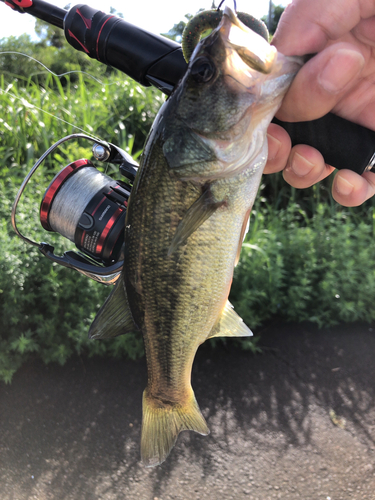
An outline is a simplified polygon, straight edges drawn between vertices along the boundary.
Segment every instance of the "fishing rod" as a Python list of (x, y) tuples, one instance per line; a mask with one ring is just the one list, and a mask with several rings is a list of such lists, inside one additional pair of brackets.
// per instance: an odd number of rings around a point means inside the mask
[[(67, 42), (75, 48), (102, 63), (116, 68), (144, 86), (153, 85), (169, 96), (186, 71), (187, 67), (180, 44), (160, 35), (153, 34), (114, 15), (109, 15), (87, 5), (75, 5), (69, 10), (59, 8), (43, 0), (0, 0), (16, 11), (22, 13), (26, 13), (64, 30)], [(322, 153), (326, 163), (338, 169), (349, 169), (361, 174), (365, 171), (375, 169), (375, 132), (331, 113), (313, 121), (293, 123), (283, 122), (274, 117), (273, 122), (281, 126), (290, 134), (292, 145), (305, 144), (314, 147)]]
[(165, 37), (151, 33), (125, 21), (125, 20), (114, 15), (108, 15), (101, 11), (82, 4), (73, 6), (70, 10), (59, 8), (50, 3), (43, 0), (0, 0), (17, 12), (29, 14), (63, 30), (68, 43), (77, 50), (102, 63), (116, 68), (144, 86), (155, 86), (168, 95), (187, 70), (187, 66), (182, 53), (181, 45)]
[[(101, 283), (113, 284), (120, 274), (124, 258), (122, 230), (128, 199), (137, 168), (136, 164), (129, 155), (113, 144), (108, 144), (80, 134), (74, 134), (57, 142), (40, 158), (23, 182), (12, 209), (12, 223), (16, 233), (28, 243), (36, 245), (45, 256), (63, 266), (72, 268)], [(84, 4), (75, 5), (67, 11), (43, 0), (0, 0), (19, 13), (26, 13), (64, 30), (66, 41), (77, 50), (102, 63), (114, 67), (144, 86), (154, 86), (167, 95), (171, 94), (174, 88), (186, 72), (187, 67), (180, 44), (160, 35), (153, 34), (114, 15), (110, 15)], [(47, 230), (57, 232), (75, 243), (80, 252), (65, 252), (62, 257), (55, 255), (53, 246), (43, 243), (37, 243), (20, 234), (16, 221), (16, 209), (25, 186), (40, 164), (62, 143), (79, 137), (94, 142), (93, 155), (96, 160), (116, 164), (123, 179), (114, 181), (99, 172), (89, 160), (73, 161), (56, 175), (47, 189), (41, 204), (40, 219), (43, 227)], [(301, 123), (287, 123), (274, 118), (273, 122), (283, 127), (290, 135), (293, 144), (306, 144), (316, 148), (323, 154), (325, 162), (339, 169), (348, 168), (360, 174), (375, 168), (375, 132), (330, 113), (320, 119)]]

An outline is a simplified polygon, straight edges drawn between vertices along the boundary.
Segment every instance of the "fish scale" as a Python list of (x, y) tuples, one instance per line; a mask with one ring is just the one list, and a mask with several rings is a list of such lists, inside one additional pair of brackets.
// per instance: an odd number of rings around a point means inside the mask
[[(172, 361), (166, 360), (163, 367), (163, 371), (173, 370), (175, 375), (190, 369), (179, 365), (175, 352), (180, 350), (180, 336), (184, 332), (183, 342), (191, 344), (188, 340), (190, 328), (194, 337), (201, 331), (201, 338), (197, 338), (188, 363), (192, 360), (199, 343), (205, 340), (205, 333), (218, 315), (213, 313), (207, 318), (207, 310), (215, 300), (215, 293), (210, 292), (230, 285), (231, 273), (227, 277), (218, 271), (226, 264), (228, 237), (225, 233), (225, 220), (216, 222), (214, 232), (209, 225), (206, 232), (204, 224), (190, 239), (189, 243), (182, 246), (168, 259), (167, 253), (178, 223), (191, 205), (196, 201), (199, 190), (191, 183), (171, 180), (167, 172), (167, 165), (164, 157), (159, 152), (158, 173), (153, 169), (152, 181), (148, 175), (143, 177), (145, 183), (136, 184), (139, 197), (143, 195), (143, 189), (146, 189), (146, 199), (143, 204), (130, 208), (127, 223), (130, 227), (127, 232), (126, 241), (127, 248), (135, 248), (134, 252), (127, 257), (127, 269), (133, 269), (133, 274), (125, 272), (130, 309), (139, 313), (134, 317), (136, 324), (146, 323), (145, 328), (157, 329), (154, 336), (148, 335), (146, 342), (146, 353), (151, 375), (156, 372), (153, 364), (163, 365), (158, 356), (158, 352), (168, 352)], [(212, 261), (207, 259), (207, 246), (218, 248), (219, 256), (213, 255)], [(143, 287), (141, 296), (137, 298), (136, 287), (132, 284), (139, 276)], [(160, 201), (164, 199), (164, 207), (160, 215), (154, 208)], [(137, 248), (145, 248), (143, 257), (141, 260)], [(145, 172), (149, 165), (144, 164)], [(180, 335), (175, 335), (176, 329)], [(145, 221), (140, 225), (139, 220)]]
[(250, 212), (256, 196), (267, 155), (266, 130), (301, 63), (299, 59), (283, 57), (261, 37), (244, 26), (227, 6), (220, 25), (196, 47), (185, 76), (159, 112), (147, 140), (128, 205), (125, 234), (125, 263), (123, 272), (113, 291), (99, 312), (90, 330), (91, 338), (111, 337), (138, 329), (143, 336), (148, 370), (148, 383), (143, 395), (143, 410), (141, 448), (142, 460), (146, 466), (154, 466), (164, 462), (181, 431), (192, 430), (204, 435), (210, 432), (198, 406), (191, 385), (191, 369), (197, 349), (207, 338), (218, 336), (248, 336), (252, 334), (228, 302), (234, 267), (238, 259)]
[[(148, 153), (150, 157), (158, 158), (157, 162), (148, 164), (146, 160), (142, 167), (145, 173), (135, 185), (137, 196), (143, 197), (144, 203), (135, 205), (129, 204), (126, 237), (126, 247), (133, 250), (126, 258), (125, 280), (129, 303), (135, 322), (144, 334), (148, 374), (148, 395), (159, 400), (174, 402), (186, 402), (191, 396), (190, 378), (192, 365), (197, 348), (206, 340), (227, 300), (233, 272), (235, 258), (245, 215), (255, 194), (253, 186), (258, 184), (259, 173), (249, 169), (237, 178), (219, 180), (212, 184), (212, 189), (219, 193), (225, 192), (231, 204), (220, 209), (205, 222), (167, 259), (167, 253), (178, 224), (189, 208), (200, 197), (200, 191), (194, 183), (181, 181), (168, 174), (168, 166), (159, 143), (155, 144)], [(141, 281), (141, 293), (137, 294), (137, 280)], [(163, 210), (155, 209), (160, 203), (163, 199)], [(149, 167), (153, 174), (146, 175)], [(141, 258), (139, 248), (143, 249)]]

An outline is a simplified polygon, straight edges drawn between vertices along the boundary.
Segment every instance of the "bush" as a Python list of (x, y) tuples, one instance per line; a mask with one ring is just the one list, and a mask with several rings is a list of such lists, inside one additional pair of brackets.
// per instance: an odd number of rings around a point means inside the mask
[(4, 222), (0, 229), (0, 329), (1, 333), (0, 348), (0, 378), (6, 382), (10, 381), (12, 375), (29, 355), (35, 353), (46, 363), (55, 362), (62, 364), (74, 353), (92, 355), (128, 356), (133, 359), (143, 355), (143, 344), (140, 333), (130, 334), (106, 341), (92, 341), (88, 339), (87, 334), (90, 325), (111, 289), (99, 284), (71, 270), (63, 268), (47, 260), (36, 247), (30, 247), (17, 238), (11, 236)]
[[(55, 77), (46, 77), (43, 89), (31, 81), (24, 86), (15, 81), (7, 85), (0, 76), (0, 151), (3, 162), (0, 172), (0, 380), (9, 382), (14, 372), (31, 355), (38, 356), (46, 362), (64, 363), (72, 353), (137, 357), (144, 353), (140, 334), (128, 335), (105, 341), (88, 341), (87, 330), (110, 289), (72, 271), (50, 263), (35, 247), (28, 246), (15, 236), (10, 224), (11, 205), (22, 180), (37, 158), (54, 142), (66, 135), (77, 131), (74, 125), (117, 145), (137, 156), (153, 119), (163, 99), (155, 90), (146, 90), (121, 76), (121, 81), (106, 79), (104, 83), (86, 79), (81, 74), (76, 85), (67, 79), (64, 86)], [(276, 315), (284, 321), (312, 321), (321, 326), (334, 324), (340, 321), (373, 321), (375, 317), (373, 306), (375, 295), (375, 267), (372, 251), (375, 223), (373, 202), (369, 201), (358, 210), (343, 209), (331, 202), (328, 189), (324, 184), (299, 192), (287, 186), (279, 176), (267, 176), (251, 217), (250, 230), (244, 244), (239, 265), (236, 269), (230, 298), (238, 312), (252, 329)], [(23, 233), (38, 242), (47, 239), (55, 245), (57, 254), (67, 248), (67, 241), (52, 235), (44, 236), (38, 221), (38, 206), (49, 179), (61, 167), (73, 160), (90, 155), (90, 149), (78, 142), (63, 146), (55, 156), (56, 162), (49, 162), (36, 174), (24, 195), (18, 211), (19, 225)], [(248, 340), (242, 342), (242, 347), (256, 350), (256, 343)]]
[(373, 206), (368, 208), (367, 220), (357, 215), (354, 211), (337, 209), (332, 215), (329, 206), (320, 204), (314, 216), (310, 220), (297, 204), (291, 204), (288, 208), (279, 212), (255, 211), (252, 215), (252, 227), (244, 243), (239, 264), (235, 271), (235, 276), (231, 292), (231, 299), (237, 311), (252, 329), (277, 314), (284, 321), (308, 321), (316, 323), (320, 326), (329, 326), (342, 322), (365, 321), (375, 321), (374, 299), (375, 295), (375, 265), (373, 257), (374, 220), (375, 212)]
[[(11, 207), (20, 184), (36, 159), (58, 139), (75, 131), (74, 124), (79, 124), (81, 128), (121, 147), (137, 157), (137, 148), (141, 148), (146, 134), (162, 101), (161, 95), (154, 90), (145, 90), (133, 82), (122, 78), (122, 82), (107, 79), (105, 84), (94, 81), (87, 81), (80, 75), (80, 85), (62, 87), (58, 80), (48, 76), (44, 89), (31, 82), (24, 88), (16, 81), (8, 85), (0, 80), (0, 106), (2, 110), (0, 121), (0, 151), (3, 161), (0, 173), (0, 332), (0, 380), (9, 382), (14, 372), (31, 355), (37, 355), (45, 361), (64, 363), (72, 353), (136, 357), (143, 355), (143, 344), (140, 334), (122, 336), (114, 340), (95, 342), (87, 340), (87, 331), (97, 311), (111, 290), (72, 271), (51, 263), (34, 247), (28, 246), (17, 237), (10, 225)], [(39, 202), (51, 178), (61, 166), (81, 157), (91, 157), (90, 149), (78, 143), (67, 143), (56, 153), (55, 159), (39, 169), (25, 191), (17, 212), (17, 221), (21, 232), (37, 242), (47, 240), (56, 246), (57, 254), (70, 245), (68, 241), (50, 234), (45, 237), (38, 221)]]

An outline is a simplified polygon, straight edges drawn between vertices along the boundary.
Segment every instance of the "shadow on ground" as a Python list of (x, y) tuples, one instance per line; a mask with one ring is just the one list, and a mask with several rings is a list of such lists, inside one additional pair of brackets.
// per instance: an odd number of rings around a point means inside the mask
[(159, 499), (252, 499), (265, 500), (269, 498), (338, 500), (374, 498), (375, 484), (375, 397), (375, 330), (367, 325), (353, 325), (321, 331), (310, 325), (271, 325), (262, 335), (263, 354), (256, 356), (234, 348), (231, 341), (214, 349), (201, 346), (194, 365), (193, 384), (197, 399), (212, 432), (206, 438), (193, 433), (182, 433), (167, 462), (156, 469), (145, 469), (139, 462), (142, 391), (146, 384), (146, 369), (144, 359), (137, 362), (102, 359), (74, 359), (63, 367), (31, 362), (18, 371), (11, 386), (0, 385), (0, 496), (1, 500), (48, 499)]

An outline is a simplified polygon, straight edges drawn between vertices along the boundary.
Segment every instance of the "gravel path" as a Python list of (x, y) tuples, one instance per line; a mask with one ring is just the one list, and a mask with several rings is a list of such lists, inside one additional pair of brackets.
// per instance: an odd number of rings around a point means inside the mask
[(274, 325), (263, 331), (261, 342), (263, 354), (256, 356), (234, 348), (231, 340), (214, 350), (201, 346), (193, 369), (193, 385), (199, 403), (212, 432), (206, 438), (193, 433), (182, 433), (168, 460), (156, 469), (145, 469), (139, 462), (141, 395), (146, 383), (145, 362), (98, 359), (75, 359), (63, 367), (31, 362), (18, 371), (11, 386), (0, 385), (0, 500), (83, 500), (173, 500), (274, 500), (350, 500), (375, 499), (375, 325), (350, 325), (321, 331), (310, 325)]

